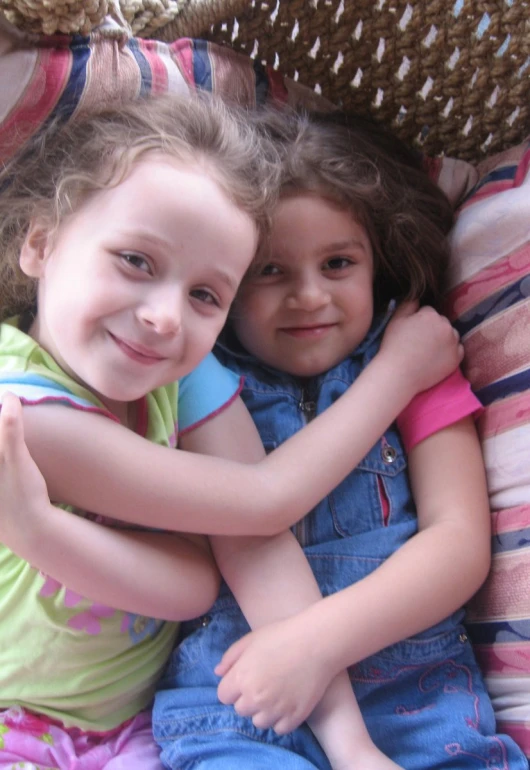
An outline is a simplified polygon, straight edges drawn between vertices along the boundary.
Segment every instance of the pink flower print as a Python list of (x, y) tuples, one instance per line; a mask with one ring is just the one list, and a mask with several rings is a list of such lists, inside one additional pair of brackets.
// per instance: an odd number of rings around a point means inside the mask
[[(46, 579), (39, 593), (42, 596), (48, 598), (56, 594), (63, 586), (61, 583), (49, 576), (48, 576), (41, 572), (41, 576)], [(65, 594), (64, 603), (66, 607), (74, 607), (85, 598), (69, 589), (65, 589)]]
[(177, 444), (178, 430), (178, 423), (175, 423), (174, 430), (174, 432), (170, 435), (168, 439), (168, 443), (170, 448), (176, 448)]
[(38, 594), (46, 598), (52, 596), (59, 591), (62, 586), (58, 581), (48, 576), (41, 572), (40, 574), (45, 580), (45, 581)]
[[(100, 619), (111, 617), (116, 610), (101, 604), (96, 603), (92, 603), (88, 610), (79, 613), (68, 620), (68, 625), (72, 628), (79, 630), (84, 630), (91, 635), (97, 635), (101, 633), (101, 626)], [(60, 582), (42, 573), (41, 574), (45, 581), (40, 591), (40, 595), (47, 598), (56, 594), (63, 586)], [(65, 587), (64, 600), (64, 607), (71, 608), (76, 606), (83, 601), (87, 601), (85, 597)]]
[(101, 604), (93, 603), (89, 609), (76, 615), (68, 620), (68, 626), (80, 630), (84, 630), (91, 635), (97, 635), (101, 633), (101, 626), (100, 619), (110, 617), (115, 613), (114, 609)]
[(3, 748), (1, 736), (11, 729), (23, 730), (25, 734), (29, 734), (38, 739), (53, 746), (53, 738), (49, 731), (50, 725), (48, 721), (36, 715), (30, 713), (18, 707), (14, 707), (2, 714), (0, 728), (0, 748)]

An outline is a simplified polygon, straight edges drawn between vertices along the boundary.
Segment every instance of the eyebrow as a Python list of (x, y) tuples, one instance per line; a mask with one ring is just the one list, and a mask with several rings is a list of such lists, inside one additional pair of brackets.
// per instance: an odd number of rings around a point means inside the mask
[(330, 243), (325, 246), (325, 251), (338, 251), (352, 247), (359, 248), (366, 251), (366, 244), (360, 239), (353, 238), (347, 240)]
[(240, 285), (233, 276), (224, 270), (220, 268), (215, 268), (214, 271), (215, 276), (226, 285), (235, 293)]

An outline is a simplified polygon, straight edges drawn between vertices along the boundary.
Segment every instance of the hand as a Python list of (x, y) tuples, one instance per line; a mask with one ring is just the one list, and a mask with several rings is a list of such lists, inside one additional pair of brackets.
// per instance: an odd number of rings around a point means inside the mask
[(50, 502), (45, 481), (29, 452), (24, 437), (21, 403), (17, 397), (8, 392), (4, 397), (0, 415), (0, 541), (20, 556), (25, 549), (21, 547), (28, 533), (31, 514), (42, 515), (48, 511)]
[(412, 396), (433, 386), (451, 374), (461, 363), (464, 353), (458, 334), (447, 318), (439, 314), (431, 307), (425, 306), (418, 310), (417, 302), (406, 302), (399, 307), (387, 327), (381, 346), (380, 354), (393, 358), (392, 371), (405, 377), (408, 385), (412, 388)]
[(217, 691), (221, 702), (232, 705), (240, 716), (251, 716), (255, 726), (262, 729), (272, 727), (277, 734), (285, 734), (295, 729), (307, 718), (321, 698), (336, 673), (325, 660), (320, 660), (318, 653), (318, 637), (300, 621), (300, 615), (263, 627), (245, 636), (229, 648), (214, 671), (222, 678)]

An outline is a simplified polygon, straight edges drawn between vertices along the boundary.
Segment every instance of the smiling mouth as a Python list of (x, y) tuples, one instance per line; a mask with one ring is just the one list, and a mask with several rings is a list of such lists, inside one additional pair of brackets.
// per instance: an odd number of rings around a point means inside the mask
[(337, 325), (336, 323), (330, 323), (326, 324), (319, 324), (303, 326), (284, 327), (280, 329), (281, 332), (290, 336), (300, 338), (317, 338), (322, 336)]
[(152, 365), (165, 360), (165, 357), (161, 356), (155, 352), (134, 343), (126, 342), (109, 332), (109, 335), (122, 352), (128, 357), (133, 360), (148, 365)]

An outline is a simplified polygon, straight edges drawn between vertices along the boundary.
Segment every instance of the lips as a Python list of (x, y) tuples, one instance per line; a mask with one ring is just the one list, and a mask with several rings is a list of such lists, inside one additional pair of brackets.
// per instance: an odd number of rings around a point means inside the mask
[(325, 335), (330, 329), (334, 328), (338, 324), (332, 323), (327, 324), (317, 324), (300, 326), (284, 327), (280, 329), (281, 332), (290, 336), (298, 338), (318, 338)]
[(130, 341), (126, 341), (116, 336), (109, 332), (109, 334), (115, 343), (126, 356), (133, 360), (147, 365), (159, 363), (161, 361), (165, 360), (165, 356), (161, 356), (155, 351), (135, 342)]

